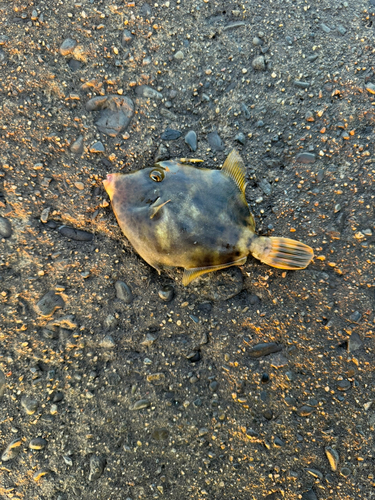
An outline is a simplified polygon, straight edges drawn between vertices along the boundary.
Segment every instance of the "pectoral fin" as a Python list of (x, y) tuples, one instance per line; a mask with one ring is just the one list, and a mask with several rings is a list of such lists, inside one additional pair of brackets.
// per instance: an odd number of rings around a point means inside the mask
[(244, 257), (236, 261), (216, 266), (212, 266), (196, 268), (186, 269), (185, 268), (182, 283), (185, 287), (186, 286), (199, 276), (212, 272), (230, 267), (236, 265), (240, 266), (246, 264), (247, 257)]

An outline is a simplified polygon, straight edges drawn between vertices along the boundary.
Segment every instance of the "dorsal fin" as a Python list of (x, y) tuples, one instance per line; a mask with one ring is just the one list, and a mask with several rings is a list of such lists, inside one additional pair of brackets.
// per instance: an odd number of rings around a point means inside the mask
[(246, 169), (242, 159), (237, 151), (233, 149), (228, 156), (225, 161), (222, 168), (222, 172), (233, 180), (243, 194), (245, 194), (246, 182)]

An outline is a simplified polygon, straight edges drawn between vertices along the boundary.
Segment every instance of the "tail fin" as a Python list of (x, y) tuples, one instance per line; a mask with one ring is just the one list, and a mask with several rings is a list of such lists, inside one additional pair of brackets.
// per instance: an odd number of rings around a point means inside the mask
[(313, 249), (307, 245), (298, 241), (286, 238), (272, 237), (257, 237), (252, 243), (250, 249), (253, 256), (262, 262), (279, 269), (297, 270), (306, 268), (309, 264), (314, 256)]

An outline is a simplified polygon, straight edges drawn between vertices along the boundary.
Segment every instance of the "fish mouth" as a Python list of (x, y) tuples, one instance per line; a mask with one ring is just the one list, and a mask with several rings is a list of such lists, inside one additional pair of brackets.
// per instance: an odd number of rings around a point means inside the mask
[(115, 189), (115, 174), (107, 174), (107, 178), (103, 180), (103, 184), (105, 188), (105, 189), (109, 196), (111, 200), (112, 200)]

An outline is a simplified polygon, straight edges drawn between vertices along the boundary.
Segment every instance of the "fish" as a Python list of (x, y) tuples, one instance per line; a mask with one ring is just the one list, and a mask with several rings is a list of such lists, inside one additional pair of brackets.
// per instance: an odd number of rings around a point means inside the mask
[(276, 268), (288, 270), (306, 269), (314, 255), (313, 249), (304, 243), (287, 238), (258, 236), (255, 231), (255, 222), (245, 198), (246, 178), (246, 168), (240, 154), (234, 149), (229, 154), (220, 170), (203, 168), (176, 160), (159, 161), (152, 166), (130, 173), (109, 173), (103, 183), (111, 201), (112, 208), (121, 230), (139, 255), (160, 274), (164, 268), (178, 267), (184, 269), (182, 282), (185, 287), (199, 276), (232, 266), (244, 266), (250, 254), (262, 262)]

